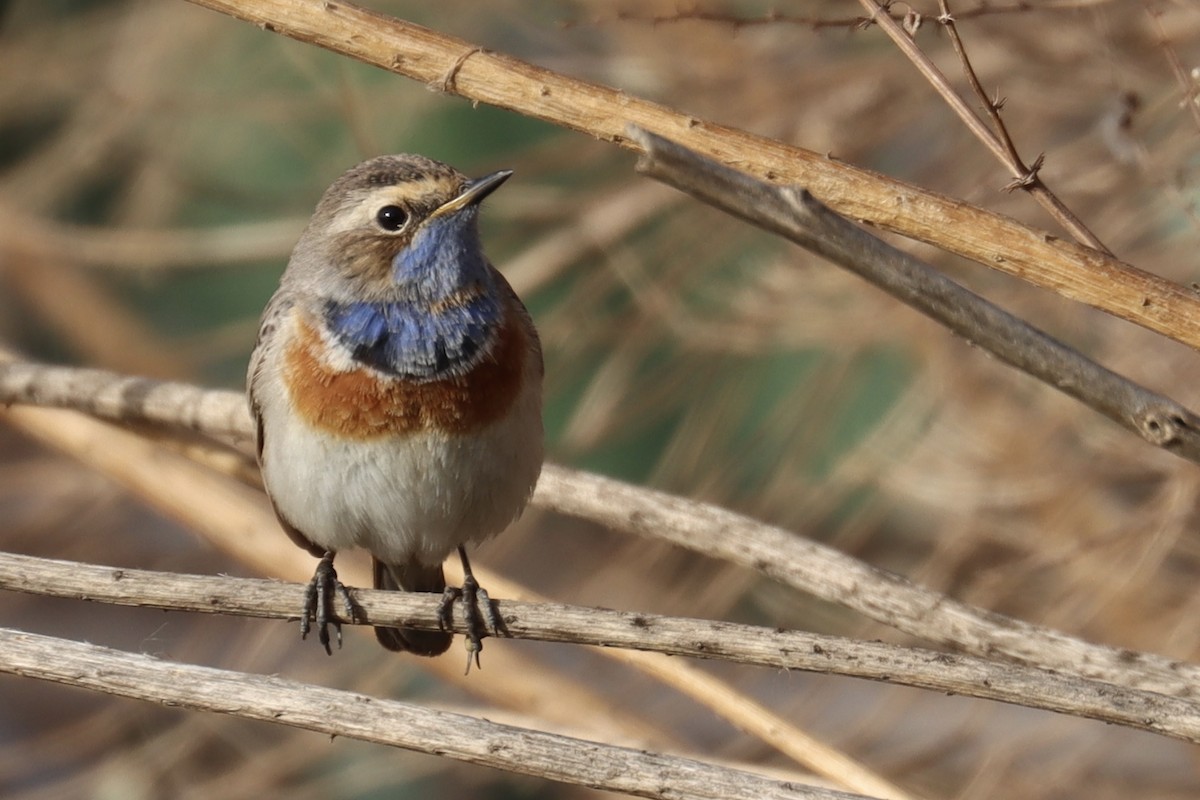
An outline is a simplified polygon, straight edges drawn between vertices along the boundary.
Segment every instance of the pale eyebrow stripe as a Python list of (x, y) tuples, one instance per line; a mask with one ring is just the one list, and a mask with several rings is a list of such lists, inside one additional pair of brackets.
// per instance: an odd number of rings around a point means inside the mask
[(336, 212), (327, 229), (331, 233), (337, 233), (359, 227), (370, 219), (378, 208), (391, 202), (411, 205), (423, 198), (437, 193), (446, 194), (450, 184), (445, 177), (429, 177), (414, 181), (409, 181), (402, 184), (378, 187), (361, 196), (358, 202), (343, 206)]

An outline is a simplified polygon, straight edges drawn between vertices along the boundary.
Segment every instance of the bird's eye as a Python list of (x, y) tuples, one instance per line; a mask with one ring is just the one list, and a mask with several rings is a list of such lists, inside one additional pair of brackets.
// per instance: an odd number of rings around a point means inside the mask
[(376, 222), (383, 230), (391, 232), (399, 231), (407, 223), (409, 216), (404, 210), (397, 206), (393, 205), (388, 205), (379, 209), (376, 215)]

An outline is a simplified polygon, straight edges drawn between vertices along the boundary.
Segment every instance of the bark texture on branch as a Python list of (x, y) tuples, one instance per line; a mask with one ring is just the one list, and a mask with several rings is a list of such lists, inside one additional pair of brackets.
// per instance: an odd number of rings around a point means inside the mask
[(636, 149), (625, 133), (629, 123), (680, 142), (697, 152), (770, 181), (801, 184), (838, 213), (938, 247), (1022, 279), (1200, 349), (1200, 297), (1195, 292), (1099, 252), (1024, 225), (1012, 219), (822, 155), (732, 128), (714, 124), (609, 87), (578, 80), (430, 29), (346, 3), (323, 0), (189, 0), (195, 3), (301, 41), (311, 43), (424, 83), (434, 89), (503, 108)]

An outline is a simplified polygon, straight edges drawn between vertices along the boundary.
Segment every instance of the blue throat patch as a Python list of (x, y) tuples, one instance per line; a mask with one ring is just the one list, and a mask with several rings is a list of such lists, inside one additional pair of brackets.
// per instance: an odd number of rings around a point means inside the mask
[[(324, 310), (325, 322), (341, 343), (350, 349), (355, 360), (388, 374), (415, 379), (431, 379), (453, 373), (467, 365), (487, 342), (504, 315), (490, 268), (484, 258), (475, 225), (475, 212), (473, 208), (427, 222), (409, 245), (394, 257), (392, 276), (401, 299), (379, 302), (328, 302)], [(465, 304), (454, 300), (465, 293), (474, 294)]]
[(441, 376), (467, 364), (487, 342), (502, 312), (494, 297), (484, 293), (465, 305), (452, 307), (435, 313), (426, 304), (401, 301), (379, 303), (361, 302), (344, 304), (328, 303), (325, 309), (325, 321), (340, 342), (350, 349), (355, 360), (386, 373), (401, 377), (428, 379)]

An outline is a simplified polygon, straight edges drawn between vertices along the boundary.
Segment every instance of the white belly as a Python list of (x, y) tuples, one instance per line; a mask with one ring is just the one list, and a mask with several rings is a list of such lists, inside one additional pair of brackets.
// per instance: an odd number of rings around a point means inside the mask
[(266, 489), (281, 516), (314, 544), (332, 551), (361, 546), (386, 563), (401, 564), (414, 559), (425, 564), (441, 563), (459, 544), (484, 540), (504, 530), (523, 510), (536, 483), (543, 457), (539, 381), (528, 381), (507, 417), (483, 430), (465, 436), (426, 432), (352, 442), (314, 429), (285, 409), (283, 393), (261, 397), (264, 431), (263, 474)]

